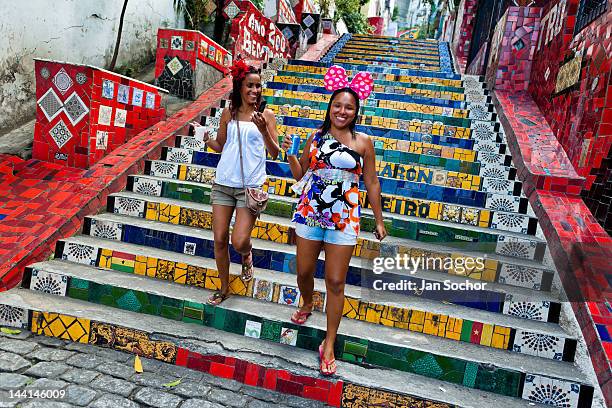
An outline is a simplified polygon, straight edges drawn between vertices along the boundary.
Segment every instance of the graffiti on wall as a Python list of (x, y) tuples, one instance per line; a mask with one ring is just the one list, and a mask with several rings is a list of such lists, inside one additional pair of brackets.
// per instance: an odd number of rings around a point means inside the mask
[(545, 14), (541, 21), (541, 33), (538, 40), (537, 50), (541, 50), (542, 44), (547, 45), (560, 33), (562, 28), (565, 23), (567, 0), (561, 0), (551, 8), (549, 12)]
[(290, 56), (289, 44), (286, 38), (274, 23), (263, 15), (250, 1), (242, 1), (239, 6), (244, 15), (233, 20), (232, 25), (232, 36), (235, 42), (233, 55), (236, 57), (240, 55), (242, 58), (266, 61), (270, 58), (286, 58)]

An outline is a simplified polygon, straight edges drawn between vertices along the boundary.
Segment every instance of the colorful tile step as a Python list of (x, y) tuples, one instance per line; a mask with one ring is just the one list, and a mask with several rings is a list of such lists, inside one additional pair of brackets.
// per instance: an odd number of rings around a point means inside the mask
[[(456, 188), (457, 183), (453, 181), (453, 173), (448, 172), (443, 179), (438, 179), (440, 174), (424, 168), (418, 170), (418, 176), (415, 175), (414, 181), (400, 180), (384, 177), (379, 177), (382, 190), (386, 195), (387, 199), (394, 199), (390, 195), (438, 201), (442, 202), (517, 213), (535, 216), (526, 197), (508, 197), (513, 192), (489, 193), (481, 191), (482, 183), (479, 178), (474, 178), (471, 184), (462, 183), (462, 187), (470, 188)], [(181, 148), (196, 151), (207, 151), (203, 143), (191, 137), (178, 137), (177, 144), (190, 146)], [(409, 154), (404, 155), (387, 149), (384, 156), (380, 160), (387, 158), (397, 163), (401, 162), (410, 163), (405, 157)], [(286, 153), (282, 151), (279, 160), (286, 161)], [(365, 192), (365, 185), (360, 181), (360, 190)], [(430, 167), (428, 162), (424, 160), (422, 165)], [(427, 157), (414, 154), (417, 158)], [(424, 178), (427, 173), (432, 178)], [(382, 161), (381, 166), (386, 165)], [(200, 146), (195, 147), (196, 143)]]
[[(569, 363), (543, 359), (534, 359), (530, 356), (466, 343), (450, 354), (447, 350), (447, 340), (429, 336), (399, 336), (395, 328), (370, 325), (365, 322), (346, 319), (340, 327), (335, 349), (336, 359), (361, 365), (390, 368), (414, 373), (452, 383), (514, 397), (522, 397), (521, 393), (535, 377), (537, 383), (560, 384), (564, 389), (571, 390), (576, 387), (573, 406), (582, 398), (589, 398), (592, 391), (586, 383), (585, 376)], [(63, 264), (61, 269), (52, 269), (49, 262), (44, 264), (47, 271), (71, 277), (65, 295), (129, 311), (137, 311), (144, 305), (151, 305), (149, 311), (167, 319), (204, 326), (231, 333), (248, 335), (254, 323), (261, 323), (261, 330), (256, 338), (275, 343), (279, 343), (315, 352), (325, 335), (323, 316), (318, 319), (310, 319), (307, 324), (300, 326), (288, 323), (290, 314), (295, 309), (286, 305), (274, 305), (245, 297), (236, 296), (216, 307), (207, 306), (203, 302), (211, 292), (203, 289), (154, 280), (135, 275), (108, 271), (101, 276), (94, 268), (78, 265), (70, 266)], [(473, 358), (477, 354), (487, 363), (481, 363)], [(347, 333), (362, 333), (360, 339)]]
[[(110, 239), (191, 255), (214, 258), (214, 242), (212, 231), (108, 213), (85, 218), (83, 234), (99, 238)], [(524, 291), (520, 288), (500, 287), (492, 284), (481, 290), (410, 291), (409, 295), (418, 295), (428, 299), (457, 304), (471, 308), (549, 322), (558, 322), (561, 305), (542, 292)], [(291, 246), (263, 240), (253, 239), (253, 265), (258, 268), (294, 273), (291, 260), (295, 259), (295, 251)], [(410, 282), (418, 288), (427, 287), (434, 287), (446, 280), (457, 283), (465, 283), (465, 279), (457, 276), (443, 275), (436, 272), (420, 271), (416, 277), (405, 270), (397, 270), (392, 273), (383, 274), (381, 278), (393, 282)], [(373, 283), (367, 279), (372, 276), (371, 261), (364, 259), (351, 261), (346, 280), (347, 284), (364, 287)], [(324, 260), (318, 259), (315, 277), (324, 278)], [(231, 249), (231, 260), (236, 263), (241, 262), (241, 256)], [(521, 312), (524, 307), (529, 308), (529, 315)], [(509, 291), (521, 293), (510, 295)]]
[(370, 59), (356, 58), (337, 56), (333, 60), (333, 64), (352, 66), (359, 64), (367, 64), (374, 67), (384, 67), (384, 69), (414, 70), (418, 70), (422, 72), (426, 72), (439, 73), (440, 71), (439, 66), (431, 66), (420, 63), (399, 63)]
[(385, 54), (372, 56), (368, 58), (362, 58), (358, 59), (355, 53), (342, 51), (336, 55), (334, 61), (342, 60), (344, 59), (351, 60), (385, 62), (383, 63), (395, 64), (403, 66), (417, 67), (421, 69), (440, 70), (439, 59), (416, 57), (393, 56)]
[(439, 50), (437, 47), (428, 49), (417, 46), (386, 46), (379, 44), (374, 44), (354, 42), (349, 41), (337, 55), (344, 52), (365, 54), (363, 53), (371, 53), (373, 46), (377, 51), (376, 55), (397, 55), (403, 57), (421, 58), (439, 61)]
[[(377, 86), (366, 102), (367, 106), (376, 106), (384, 101), (403, 101), (409, 103), (417, 103), (427, 105), (459, 109), (466, 109), (466, 103), (460, 98), (453, 99), (436, 97), (434, 91), (409, 89), (414, 95), (408, 94), (405, 89), (399, 94), (392, 93), (386, 94), (384, 86)], [(274, 76), (265, 83), (266, 89), (275, 90), (298, 90), (307, 91), (311, 93), (327, 95), (326, 100), (327, 101), (332, 92), (325, 89), (323, 85), (323, 80), (316, 78), (308, 78), (288, 76)], [(456, 94), (447, 94), (452, 97)]]
[[(212, 229), (212, 216), (211, 209), (205, 203), (193, 204), (197, 201), (180, 201), (170, 198), (163, 194), (163, 185), (159, 195), (142, 195), (129, 192), (118, 193), (109, 197), (108, 206), (108, 211), (119, 214), (182, 225), (208, 229)], [(291, 216), (295, 210), (296, 200), (287, 201), (279, 196), (270, 203), (270, 208), (267, 213), (269, 217), (265, 216), (257, 221), (251, 237), (286, 244), (295, 244), (294, 224), (290, 223)], [(373, 219), (367, 214), (363, 219), (364, 233), (358, 240), (358, 244), (353, 255), (371, 259), (379, 254), (379, 244), (369, 232)], [(139, 186), (159, 181), (158, 180), (137, 175), (136, 188), (137, 191)], [(198, 190), (197, 196), (204, 194), (202, 201), (209, 201), (210, 193), (203, 188)], [(390, 219), (388, 224), (392, 224)]]
[[(491, 104), (491, 97), (483, 93), (479, 95), (466, 94), (464, 88), (439, 85), (430, 83), (428, 78), (425, 83), (418, 83), (413, 76), (414, 82), (403, 82), (387, 80), (383, 78), (379, 79), (374, 79), (373, 95), (374, 99), (385, 99), (385, 97), (395, 97), (399, 95), (405, 95), (429, 98), (434, 98), (452, 101), (464, 101), (474, 103), (487, 104)], [(265, 70), (262, 74), (266, 83), (273, 81), (280, 82), (277, 78), (300, 78), (312, 80), (323, 80), (324, 75), (302, 72)], [(265, 96), (266, 89), (263, 90)]]
[[(454, 224), (461, 224), (467, 227), (475, 227), (495, 229), (534, 236), (538, 231), (538, 223), (536, 218), (527, 215), (467, 207), (423, 200), (409, 200), (399, 196), (385, 199), (383, 205), (384, 210), (398, 214), (407, 215), (434, 220), (442, 221)], [(162, 153), (162, 159), (177, 163), (196, 164), (216, 168), (221, 154), (195, 151), (177, 148), (163, 148)], [(280, 177), (292, 177), (288, 164), (276, 161), (266, 161), (267, 174)], [(369, 207), (369, 202), (361, 197), (363, 206)], [(385, 169), (379, 169), (379, 174)]]
[[(25, 316), (25, 323), (7, 326), (29, 330), (38, 335), (134, 354), (198, 371), (220, 378), (231, 379), (247, 385), (322, 402), (335, 407), (362, 407), (371, 404), (399, 404), (403, 406), (419, 406), (425, 403), (437, 408), (459, 408), (455, 405), (434, 401), (429, 397), (418, 397), (406, 394), (404, 385), (404, 392), (392, 392), (357, 384), (364, 383), (359, 376), (344, 368), (349, 363), (339, 363), (339, 370), (345, 371), (344, 375), (329, 379), (321, 378), (317, 373), (315, 361), (310, 352), (294, 349), (292, 353), (301, 364), (299, 370), (268, 367), (265, 360), (239, 358), (234, 354), (222, 355), (208, 352), (204, 349), (182, 341), (180, 336), (186, 336), (198, 327), (193, 325), (184, 326), (156, 316), (141, 315), (104, 306), (90, 305), (78, 300), (65, 297), (60, 304), (48, 304), (47, 293), (22, 290), (12, 290), (0, 306), (0, 310), (6, 313)], [(286, 346), (281, 344), (275, 345), (268, 342), (267, 347), (272, 355), (285, 355)], [(225, 333), (226, 338), (231, 336), (233, 341), (241, 341), (245, 346), (253, 342), (252, 338)], [(472, 397), (485, 403), (493, 394), (480, 392)], [(415, 374), (400, 374), (395, 377), (405, 377), (397, 383), (409, 382)], [(210, 330), (201, 327), (198, 337), (205, 338)], [(305, 374), (304, 363), (311, 360), (313, 365)], [(449, 396), (440, 392), (440, 397), (448, 401)], [(474, 390), (466, 390), (468, 394), (476, 394)], [(416, 394), (423, 393), (414, 386)], [(136, 343), (140, 346), (136, 348), (129, 346)], [(433, 384), (437, 380), (424, 380)], [(497, 397), (511, 401), (510, 397)], [(451, 399), (460, 400), (455, 394)], [(164, 340), (158, 340), (160, 332)], [(151, 327), (157, 328), (152, 334)]]
[[(473, 279), (494, 282), (550, 292), (554, 273), (546, 269), (542, 269), (542, 265), (501, 257), (488, 253), (484, 269), (474, 268), (461, 274)], [(146, 175), (132, 176), (128, 180), (128, 190), (132, 190), (134, 185), (133, 178), (137, 177), (151, 183), (163, 182), (158, 196), (180, 200), (206, 204), (210, 204), (210, 193), (214, 172), (212, 168), (206, 169), (209, 175), (202, 177), (202, 171), (191, 179), (196, 181), (183, 181), (174, 173), (170, 174), (164, 173), (167, 178)], [(389, 238), (384, 246), (393, 245), (397, 247), (397, 253), (404, 254), (417, 258), (426, 253), (430, 258), (451, 259), (459, 257), (478, 257), (474, 253), (468, 254), (469, 248), (463, 248), (463, 255), (460, 248), (447, 248), (437, 245), (426, 245), (408, 239), (396, 240)], [(267, 190), (271, 195), (268, 206), (264, 213), (281, 217), (291, 218), (295, 207), (295, 200), (287, 200), (287, 197), (294, 197), (288, 187), (293, 184), (290, 180), (276, 179), (268, 179)], [(376, 242), (372, 242), (370, 246), (364, 246), (366, 241), (359, 239), (357, 249), (353, 255), (369, 259), (373, 259), (381, 254), (380, 245)], [(398, 227), (401, 220), (387, 216), (385, 222), (390, 237), (404, 238)], [(361, 218), (361, 228), (367, 238), (369, 231), (373, 229), (374, 219), (368, 210), (363, 210)], [(432, 265), (423, 269), (438, 271), (454, 275), (459, 274), (450, 266)], [(148, 173), (160, 175), (158, 164), (165, 162), (153, 162), (148, 164)]]
[[(391, 94), (387, 95), (375, 94), (374, 97), (365, 101), (362, 112), (366, 112), (372, 109), (380, 109), (380, 117), (394, 117), (406, 120), (406, 116), (396, 112), (385, 112), (384, 109), (395, 111), (417, 113), (442, 117), (442, 119), (433, 119), (428, 117), (424, 119), (444, 121), (444, 117), (470, 119), (479, 121), (492, 122), (496, 120), (493, 106), (479, 104), (449, 101), (444, 99), (435, 99), (420, 97), (407, 97), (403, 94), (397, 95)], [(283, 90), (308, 93), (315, 95), (326, 95), (325, 100), (319, 102), (289, 101), (282, 101), (282, 99), (277, 102), (267, 101), (276, 104), (301, 105), (305, 108), (323, 110), (327, 110), (327, 103), (330, 93), (324, 88), (317, 85), (299, 84), (291, 84), (290, 81), (284, 82), (275, 82), (269, 81), (265, 86), (272, 90)], [(470, 127), (466, 122), (463, 127)]]
[[(377, 156), (377, 160), (389, 161), (393, 162), (395, 155), (400, 154), (401, 164), (418, 163), (433, 167), (441, 167), (448, 170), (472, 174), (479, 174), (480, 169), (503, 166), (508, 167), (513, 166), (512, 157), (506, 153), (506, 145), (502, 143), (476, 140), (470, 143), (463, 139), (425, 135), (414, 132), (404, 140), (395, 137), (407, 137), (404, 132), (391, 130), (380, 132), (377, 127), (357, 125), (357, 131), (363, 130), (372, 138)], [(316, 124), (322, 122), (309, 119), (303, 119), (290, 116), (277, 116), (277, 129), (279, 136), (279, 142), (283, 140), (286, 134), (297, 134), (301, 136), (301, 148), (305, 145), (307, 139), (318, 130)], [(211, 127), (216, 131), (219, 125), (219, 118), (206, 116), (201, 116), (201, 123)], [(203, 146), (203, 142), (191, 138), (186, 140), (183, 146), (177, 145), (177, 147), (194, 148)], [(475, 150), (453, 146), (471, 144)], [(392, 120), (383, 119), (383, 123), (391, 124)], [(284, 123), (292, 123), (302, 126), (288, 126)], [(191, 127), (188, 135), (193, 134)], [(377, 137), (376, 133), (384, 135)]]
[[(501, 153), (506, 151), (503, 134), (497, 133), (500, 127), (490, 122), (472, 121), (473, 129), (445, 124), (439, 121), (433, 122), (419, 119), (405, 120), (393, 118), (373, 116), (362, 118), (356, 126), (356, 130), (369, 135), (402, 140), (419, 141), (494, 153)], [(315, 128), (319, 128), (324, 120), (310, 118), (311, 113), (309, 109), (296, 105), (292, 106), (280, 106), (276, 124), (281, 125)], [(210, 122), (219, 124), (217, 119)]]
[[(485, 406), (493, 401), (508, 407), (517, 405), (517, 399), (461, 386), (450, 386), (437, 380), (406, 372), (364, 368), (350, 363), (338, 362), (338, 373), (333, 379), (319, 377), (316, 353), (238, 334), (225, 332), (224, 337), (243, 350), (249, 349), (255, 344), (266, 343), (261, 358), (225, 350), (220, 352), (202, 346), (206, 340), (216, 344), (218, 332), (199, 325), (187, 325), (156, 316), (140, 314), (85, 302), (67, 297), (59, 298), (62, 302), (49, 302), (49, 294), (21, 289), (16, 289), (6, 293), (0, 306), (3, 315), (16, 316), (16, 320), (2, 321), (5, 326), (29, 330), (39, 335), (106, 348), (126, 353), (134, 354), (199, 371), (218, 377), (232, 379), (245, 384), (325, 402), (331, 406), (353, 408), (384, 406), (443, 408), (458, 408), (468, 403), (473, 406)], [(269, 367), (268, 357), (283, 358), (288, 368)], [(525, 393), (524, 399), (537, 401), (540, 389), (534, 387)], [(249, 328), (249, 334), (262, 336), (258, 325)], [(183, 337), (200, 338), (202, 343), (184, 342)], [(385, 389), (372, 388), (372, 381), (380, 380)], [(137, 351), (130, 346), (136, 343), (140, 345)], [(582, 401), (589, 401), (584, 395)]]
[[(468, 77), (470, 81), (478, 82), (481, 88), (486, 87), (481, 83), (482, 78), (478, 76), (461, 75), (453, 73), (447, 73), (443, 72), (422, 70), (418, 68), (407, 69), (405, 68), (386, 67), (376, 66), (371, 64), (356, 61), (349, 63), (343, 62), (341, 65), (348, 71), (366, 71), (374, 73), (388, 74), (404, 76), (419, 76), (423, 77), (443, 79), (459, 81), (465, 81)], [(328, 68), (338, 62), (319, 62), (296, 60), (282, 60), (278, 60), (268, 64), (263, 68), (269, 68), (273, 69), (284, 68), (287, 63), (296, 66), (302, 66), (310, 68), (326, 68), (318, 72), (325, 73)]]
[[(465, 76), (465, 79), (459, 76), (453, 74), (450, 79), (446, 73), (439, 78), (432, 77), (430, 73), (422, 73), (417, 71), (402, 74), (382, 72), (370, 72), (374, 80), (380, 80), (400, 83), (401, 86), (406, 86), (412, 82), (416, 86), (424, 86), (451, 87), (464, 89), (464, 93), (475, 92), (486, 95), (490, 94), (484, 83), (480, 81), (480, 77), (474, 76)], [(326, 74), (330, 64), (326, 64), (320, 67), (316, 66), (302, 65), (300, 61), (292, 61), (285, 63), (279, 61), (265, 65), (264, 73), (267, 69), (276, 72), (288, 72), (323, 76)], [(352, 77), (359, 72), (364, 70), (361, 66), (354, 70), (348, 68), (343, 66), (347, 71), (347, 76)]]
[[(373, 299), (364, 300), (360, 288), (347, 286), (343, 317), (454, 340), (562, 361), (573, 361), (577, 341), (573, 340), (556, 325), (547, 325), (509, 316), (502, 316), (439, 304), (422, 298), (407, 297), (390, 293), (384, 296), (385, 305)], [(64, 240), (56, 252), (56, 258), (89, 266), (148, 277), (211, 290), (220, 290), (220, 282), (214, 259), (200, 259), (113, 241), (101, 241), (81, 236)], [(230, 270), (230, 290), (233, 295), (251, 297), (258, 300), (298, 307), (303, 301), (294, 277), (284, 273), (262, 270), (257, 270), (256, 279), (246, 283), (240, 279), (240, 265), (232, 264)], [(32, 265), (26, 272), (23, 286), (36, 291), (58, 274), (42, 266)], [(326, 295), (324, 280), (316, 279), (315, 284), (316, 298), (315, 311), (324, 312)], [(537, 342), (529, 341), (539, 336), (550, 346), (539, 350)], [(476, 339), (472, 337), (473, 327), (487, 334)], [(55, 270), (61, 270), (63, 263), (52, 260)]]
[[(474, 251), (478, 250), (487, 253), (496, 253), (504, 256), (532, 260), (541, 261), (546, 247), (546, 242), (525, 236), (516, 237), (509, 235), (503, 235), (496, 231), (489, 230), (479, 231), (470, 231), (434, 223), (388, 213), (385, 217), (385, 222), (388, 232), (391, 236), (424, 242), (436, 243), (452, 246), (457, 249), (469, 247)], [(145, 163), (145, 173), (150, 174), (153, 178), (145, 176), (132, 176), (128, 178), (128, 190), (148, 195), (159, 196), (166, 196), (182, 200), (207, 203), (207, 192), (213, 180), (214, 174), (214, 168), (192, 165), (182, 165), (160, 161), (154, 161)], [(267, 182), (264, 186), (270, 194), (285, 197), (295, 197), (290, 188), (294, 181), (290, 179), (282, 178), (268, 177)], [(191, 191), (182, 191), (168, 183), (174, 180), (208, 184), (200, 188), (190, 187)], [(374, 226), (369, 209), (363, 209), (362, 224), (364, 233), (373, 230)], [(274, 211), (278, 215), (285, 215), (287, 211), (286, 207), (270, 205), (270, 211)], [(140, 181), (135, 183), (136, 177)], [(144, 186), (138, 189), (138, 185)]]

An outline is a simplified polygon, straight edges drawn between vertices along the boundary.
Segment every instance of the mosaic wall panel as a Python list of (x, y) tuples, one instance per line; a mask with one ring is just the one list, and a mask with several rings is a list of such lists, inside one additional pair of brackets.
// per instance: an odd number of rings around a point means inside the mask
[(72, 167), (89, 168), (108, 153), (148, 127), (164, 118), (165, 110), (161, 106), (162, 91), (154, 86), (93, 67), (46, 60), (35, 59), (37, 111), (32, 156), (36, 159)]
[[(581, 194), (588, 208), (608, 233), (612, 234), (611, 194), (605, 180), (610, 180), (612, 149), (612, 105), (610, 99), (605, 97), (610, 93), (610, 48), (612, 39), (607, 31), (612, 14), (611, 7), (587, 26), (575, 34), (575, 23), (579, 9), (579, 0), (550, 1), (542, 10), (542, 34), (539, 38), (533, 62), (533, 72), (529, 90), (559, 142), (563, 147), (578, 174), (586, 178), (586, 185)], [(579, 111), (574, 106), (583, 106)]]

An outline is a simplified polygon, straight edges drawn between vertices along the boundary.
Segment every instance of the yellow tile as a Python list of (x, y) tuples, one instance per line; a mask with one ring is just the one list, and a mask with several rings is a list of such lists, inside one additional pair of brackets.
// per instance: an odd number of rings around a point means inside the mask
[(462, 326), (463, 320), (455, 318), (449, 318), (447, 323), (445, 337), (454, 340), (459, 341), (461, 336)]
[(507, 349), (508, 347), (511, 332), (511, 328), (500, 326), (495, 326), (492, 337), (491, 346), (492, 347), (500, 349)]
[(186, 283), (188, 265), (184, 263), (176, 263), (175, 269), (174, 272), (174, 282), (182, 284)]
[(159, 217), (159, 203), (147, 202), (147, 206), (146, 211), (145, 218), (151, 220), (157, 221)]
[(488, 324), (484, 324), (482, 328), (482, 332), (480, 340), (480, 344), (486, 346), (490, 346), (491, 344), (493, 332), (493, 325)]
[(106, 249), (102, 249), (99, 263), (98, 267), (105, 269), (110, 269), (111, 267), (112, 250)]
[(148, 257), (140, 255), (137, 255), (136, 258), (134, 270), (134, 273), (138, 275), (146, 275)]
[(358, 318), (359, 304), (360, 303), (358, 299), (347, 297), (345, 297), (345, 299), (343, 311), (343, 316), (352, 319), (356, 319)]

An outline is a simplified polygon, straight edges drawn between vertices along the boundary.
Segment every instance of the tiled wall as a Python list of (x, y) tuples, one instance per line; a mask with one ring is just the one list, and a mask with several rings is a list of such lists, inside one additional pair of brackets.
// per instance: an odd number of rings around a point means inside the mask
[(165, 111), (160, 105), (162, 95), (159, 88), (94, 67), (46, 60), (35, 60), (37, 109), (33, 150), (33, 158), (73, 167), (88, 168), (114, 149), (121, 145), (146, 128), (165, 118)]
[(536, 47), (529, 90), (566, 152), (577, 172), (587, 180), (583, 196), (589, 208), (608, 232), (612, 233), (611, 191), (610, 182), (610, 159), (612, 140), (612, 92), (610, 87), (612, 58), (610, 51), (612, 44), (612, 1), (608, 2), (607, 11), (574, 36), (574, 24), (580, 0), (560, 0), (550, 2), (542, 11), (542, 22), (543, 34)]
[[(171, 93), (186, 99), (195, 99), (205, 90), (221, 79), (222, 74), (227, 74), (233, 58), (229, 52), (200, 32), (191, 30), (166, 29), (160, 28), (158, 32), (155, 76), (157, 84)], [(206, 66), (214, 67), (214, 70), (206, 70)]]
[(496, 26), (492, 41), (486, 76), (488, 84), (498, 90), (511, 91), (525, 91), (528, 87), (534, 53), (539, 31), (539, 25), (540, 7), (512, 7), (508, 8)]
[(469, 53), (471, 40), (477, 11), (478, 0), (462, 0), (457, 10), (457, 17), (455, 25), (455, 32), (452, 45), (461, 70), (465, 69)]

